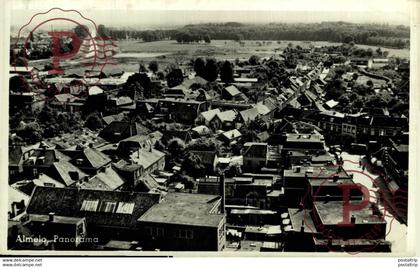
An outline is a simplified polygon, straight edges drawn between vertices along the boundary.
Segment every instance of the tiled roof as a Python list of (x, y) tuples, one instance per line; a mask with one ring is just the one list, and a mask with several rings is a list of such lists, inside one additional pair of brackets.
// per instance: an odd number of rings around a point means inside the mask
[(217, 114), (221, 113), (220, 109), (216, 108), (218, 109), (214, 109), (210, 110), (200, 113), (201, 116), (207, 121), (211, 121), (214, 117)]
[(227, 121), (234, 121), (237, 115), (237, 113), (233, 110), (228, 110), (217, 114), (216, 115), (222, 122)]
[[(147, 211), (151, 207), (159, 202), (160, 198), (160, 194), (152, 193), (144, 193), (115, 191), (91, 190), (76, 188), (64, 188), (42, 187), (36, 187), (34, 191), (30, 202), (27, 209), (27, 214), (48, 214), (53, 211), (58, 216), (81, 217), (85, 217), (87, 221), (88, 225), (107, 226), (111, 226), (129, 228), (136, 228), (137, 224), (137, 219)], [(116, 203), (117, 205), (121, 202), (126, 203), (133, 203), (133, 208), (131, 213), (124, 213), (99, 211), (101, 204), (108, 201)], [(85, 211), (81, 210), (84, 200), (91, 201), (98, 201), (97, 207), (93, 207), (92, 211)]]
[(84, 153), (85, 157), (93, 168), (99, 168), (111, 162), (111, 160), (108, 156), (101, 152), (93, 148), (87, 148), (83, 150), (83, 155)]
[(55, 162), (53, 163), (53, 167), (56, 172), (55, 174), (59, 176), (51, 175), (51, 177), (55, 179), (59, 179), (58, 181), (65, 184), (67, 186), (69, 186), (76, 182), (71, 176), (70, 173), (73, 172), (78, 173), (79, 179), (84, 177), (86, 174), (78, 168), (69, 162), (67, 161), (62, 160), (62, 161)]
[(115, 190), (122, 186), (125, 182), (112, 167), (108, 167), (101, 171), (93, 177), (89, 179), (89, 181), (85, 182), (79, 186), (82, 188), (85, 189), (109, 190)]
[(247, 123), (253, 121), (259, 116), (259, 112), (257, 108), (253, 108), (241, 111), (240, 110), (240, 114), (244, 122)]
[(235, 96), (241, 94), (241, 93), (234, 85), (230, 85), (232, 86), (229, 86), (223, 89), (228, 93), (230, 94), (228, 95)]

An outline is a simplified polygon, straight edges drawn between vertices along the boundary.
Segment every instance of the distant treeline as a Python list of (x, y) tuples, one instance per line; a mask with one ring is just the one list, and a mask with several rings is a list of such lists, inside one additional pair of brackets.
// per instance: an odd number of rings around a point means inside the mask
[(219, 23), (197, 24), (187, 25), (181, 28), (174, 30), (152, 30), (144, 31), (122, 30), (110, 30), (111, 37), (117, 39), (122, 39), (127, 37), (142, 39), (147, 42), (168, 39), (176, 40), (183, 43), (216, 40), (281, 40), (320, 41), (340, 42), (361, 44), (390, 47), (399, 48), (409, 47), (410, 30), (409, 26), (397, 25), (373, 24), (358, 24), (342, 22), (300, 23), (243, 24), (231, 22), (229, 23)]

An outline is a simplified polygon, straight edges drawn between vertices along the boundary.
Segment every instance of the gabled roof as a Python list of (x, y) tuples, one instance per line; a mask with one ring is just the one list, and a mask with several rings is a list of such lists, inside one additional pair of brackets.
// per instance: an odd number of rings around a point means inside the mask
[(339, 102), (332, 99), (331, 100), (324, 102), (326, 103), (324, 104), (328, 106), (328, 108), (332, 108), (339, 104)]
[(236, 96), (242, 93), (233, 85), (231, 85), (229, 86), (224, 88), (224, 89), (227, 93), (233, 97), (234, 96)]
[(266, 158), (267, 154), (267, 143), (262, 143), (248, 142), (244, 144), (244, 148), (245, 150), (243, 154), (243, 156), (247, 157), (256, 158)]
[(242, 134), (236, 129), (232, 129), (234, 130), (227, 131), (223, 133), (222, 132), (222, 136), (223, 136), (229, 140), (235, 139), (242, 136)]
[(149, 191), (147, 192), (152, 192), (160, 189), (161, 188), (159, 184), (150, 174), (146, 173), (139, 179), (141, 184)]
[(125, 182), (119, 175), (112, 167), (108, 167), (101, 171), (86, 182), (80, 185), (81, 188), (86, 189), (108, 190), (115, 190), (122, 186)]
[(88, 90), (88, 94), (91, 95), (96, 95), (101, 94), (105, 91), (99, 87), (95, 85), (95, 86), (90, 87)]
[(221, 110), (217, 108), (215, 109), (210, 110), (203, 112), (201, 112), (200, 115), (207, 121), (211, 121), (214, 117), (217, 114), (221, 113)]
[(208, 83), (208, 81), (199, 76), (195, 76), (195, 77), (191, 79), (187, 79), (183, 81), (182, 85), (186, 87), (186, 88), (190, 88), (193, 84), (197, 84), (204, 85)]
[(55, 175), (51, 175), (51, 178), (58, 180), (59, 182), (64, 184), (67, 186), (69, 186), (75, 183), (77, 181), (72, 178), (71, 173), (77, 173), (79, 179), (83, 178), (83, 177), (87, 176), (85, 173), (75, 166), (69, 162), (67, 161), (59, 161), (53, 163), (53, 170), (55, 170)]
[(198, 156), (203, 164), (208, 164), (213, 165), (215, 161), (217, 153), (216, 151), (190, 151), (190, 153), (191, 153)]
[(111, 160), (108, 156), (101, 152), (93, 148), (88, 148), (83, 150), (83, 155), (84, 153), (85, 157), (93, 168), (99, 168), (111, 162)]
[(257, 108), (255, 107), (253, 108), (241, 111), (240, 110), (240, 114), (244, 122), (247, 123), (253, 121), (260, 115)]
[(122, 121), (120, 120), (124, 119), (124, 113), (117, 113), (119, 114), (108, 115), (110, 116), (105, 116), (102, 118), (107, 125), (111, 124), (114, 121)]
[(253, 107), (256, 108), (259, 114), (262, 115), (266, 115), (268, 114), (273, 110), (268, 107), (268, 106), (261, 102), (259, 102)]
[[(52, 212), (59, 216), (82, 217), (86, 218), (88, 225), (123, 227), (124, 228), (137, 228), (137, 219), (147, 211), (151, 207), (159, 202), (160, 198), (160, 194), (152, 193), (125, 192), (117, 191), (93, 190), (74, 188), (36, 187), (34, 191), (31, 199), (27, 208), (27, 214), (48, 214)], [(115, 203), (116, 207), (113, 211), (99, 211), (103, 204), (108, 204), (105, 202), (110, 202)], [(118, 207), (125, 204), (132, 205), (132, 209), (129, 209), (127, 213), (118, 212)], [(82, 206), (88, 203), (84, 201), (91, 201), (92, 204), (88, 210), (82, 210)]]
[(130, 155), (130, 158), (137, 164), (141, 165), (145, 169), (149, 168), (150, 166), (154, 164), (165, 156), (165, 153), (162, 152), (158, 150), (151, 148), (143, 148), (145, 149), (140, 149)]
[(215, 118), (216, 117), (218, 117), (222, 122), (227, 121), (234, 121), (237, 115), (236, 111), (232, 110), (229, 110), (216, 114)]
[(62, 104), (77, 101), (75, 100), (79, 100), (79, 98), (74, 96), (70, 94), (59, 94), (54, 96), (54, 100)]

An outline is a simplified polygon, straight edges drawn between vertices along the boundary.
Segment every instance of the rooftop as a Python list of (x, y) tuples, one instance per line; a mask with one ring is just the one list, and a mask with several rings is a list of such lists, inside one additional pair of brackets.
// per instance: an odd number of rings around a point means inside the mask
[[(329, 202), (321, 201), (314, 201), (314, 207), (318, 214), (323, 225), (335, 225), (341, 223), (343, 220), (343, 201), (327, 201)], [(356, 219), (356, 224), (386, 224), (386, 221), (373, 213), (373, 208), (368, 206), (359, 210), (349, 210), (350, 217), (354, 216)], [(360, 201), (350, 201), (350, 205), (356, 205), (360, 203)], [(376, 204), (371, 203), (372, 206)]]
[(168, 193), (164, 199), (160, 203), (155, 205), (139, 218), (139, 222), (147, 222), (171, 224), (201, 226), (214, 227), (218, 227), (223, 219), (225, 215), (216, 213), (216, 209), (220, 201), (220, 197), (215, 195), (179, 193)]

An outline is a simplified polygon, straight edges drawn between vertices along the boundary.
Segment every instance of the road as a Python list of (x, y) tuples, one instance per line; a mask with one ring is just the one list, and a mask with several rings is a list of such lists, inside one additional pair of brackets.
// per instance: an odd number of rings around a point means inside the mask
[[(354, 174), (354, 183), (359, 183), (367, 187), (371, 193), (370, 196), (370, 201), (376, 202), (376, 196), (374, 192), (377, 192), (379, 189), (373, 186), (373, 179), (377, 176), (366, 170), (362, 170), (362, 167), (359, 166), (360, 155), (355, 155), (344, 152), (341, 155), (344, 161), (343, 168), (350, 174)], [(407, 233), (407, 226), (399, 222), (393, 218), (391, 214), (387, 212), (385, 218), (387, 222), (387, 233), (386, 240), (392, 242), (392, 253), (404, 252), (406, 251)], [(384, 209), (383, 205), (379, 204), (379, 209), (384, 213)], [(366, 174), (358, 173), (360, 172), (364, 172)]]

